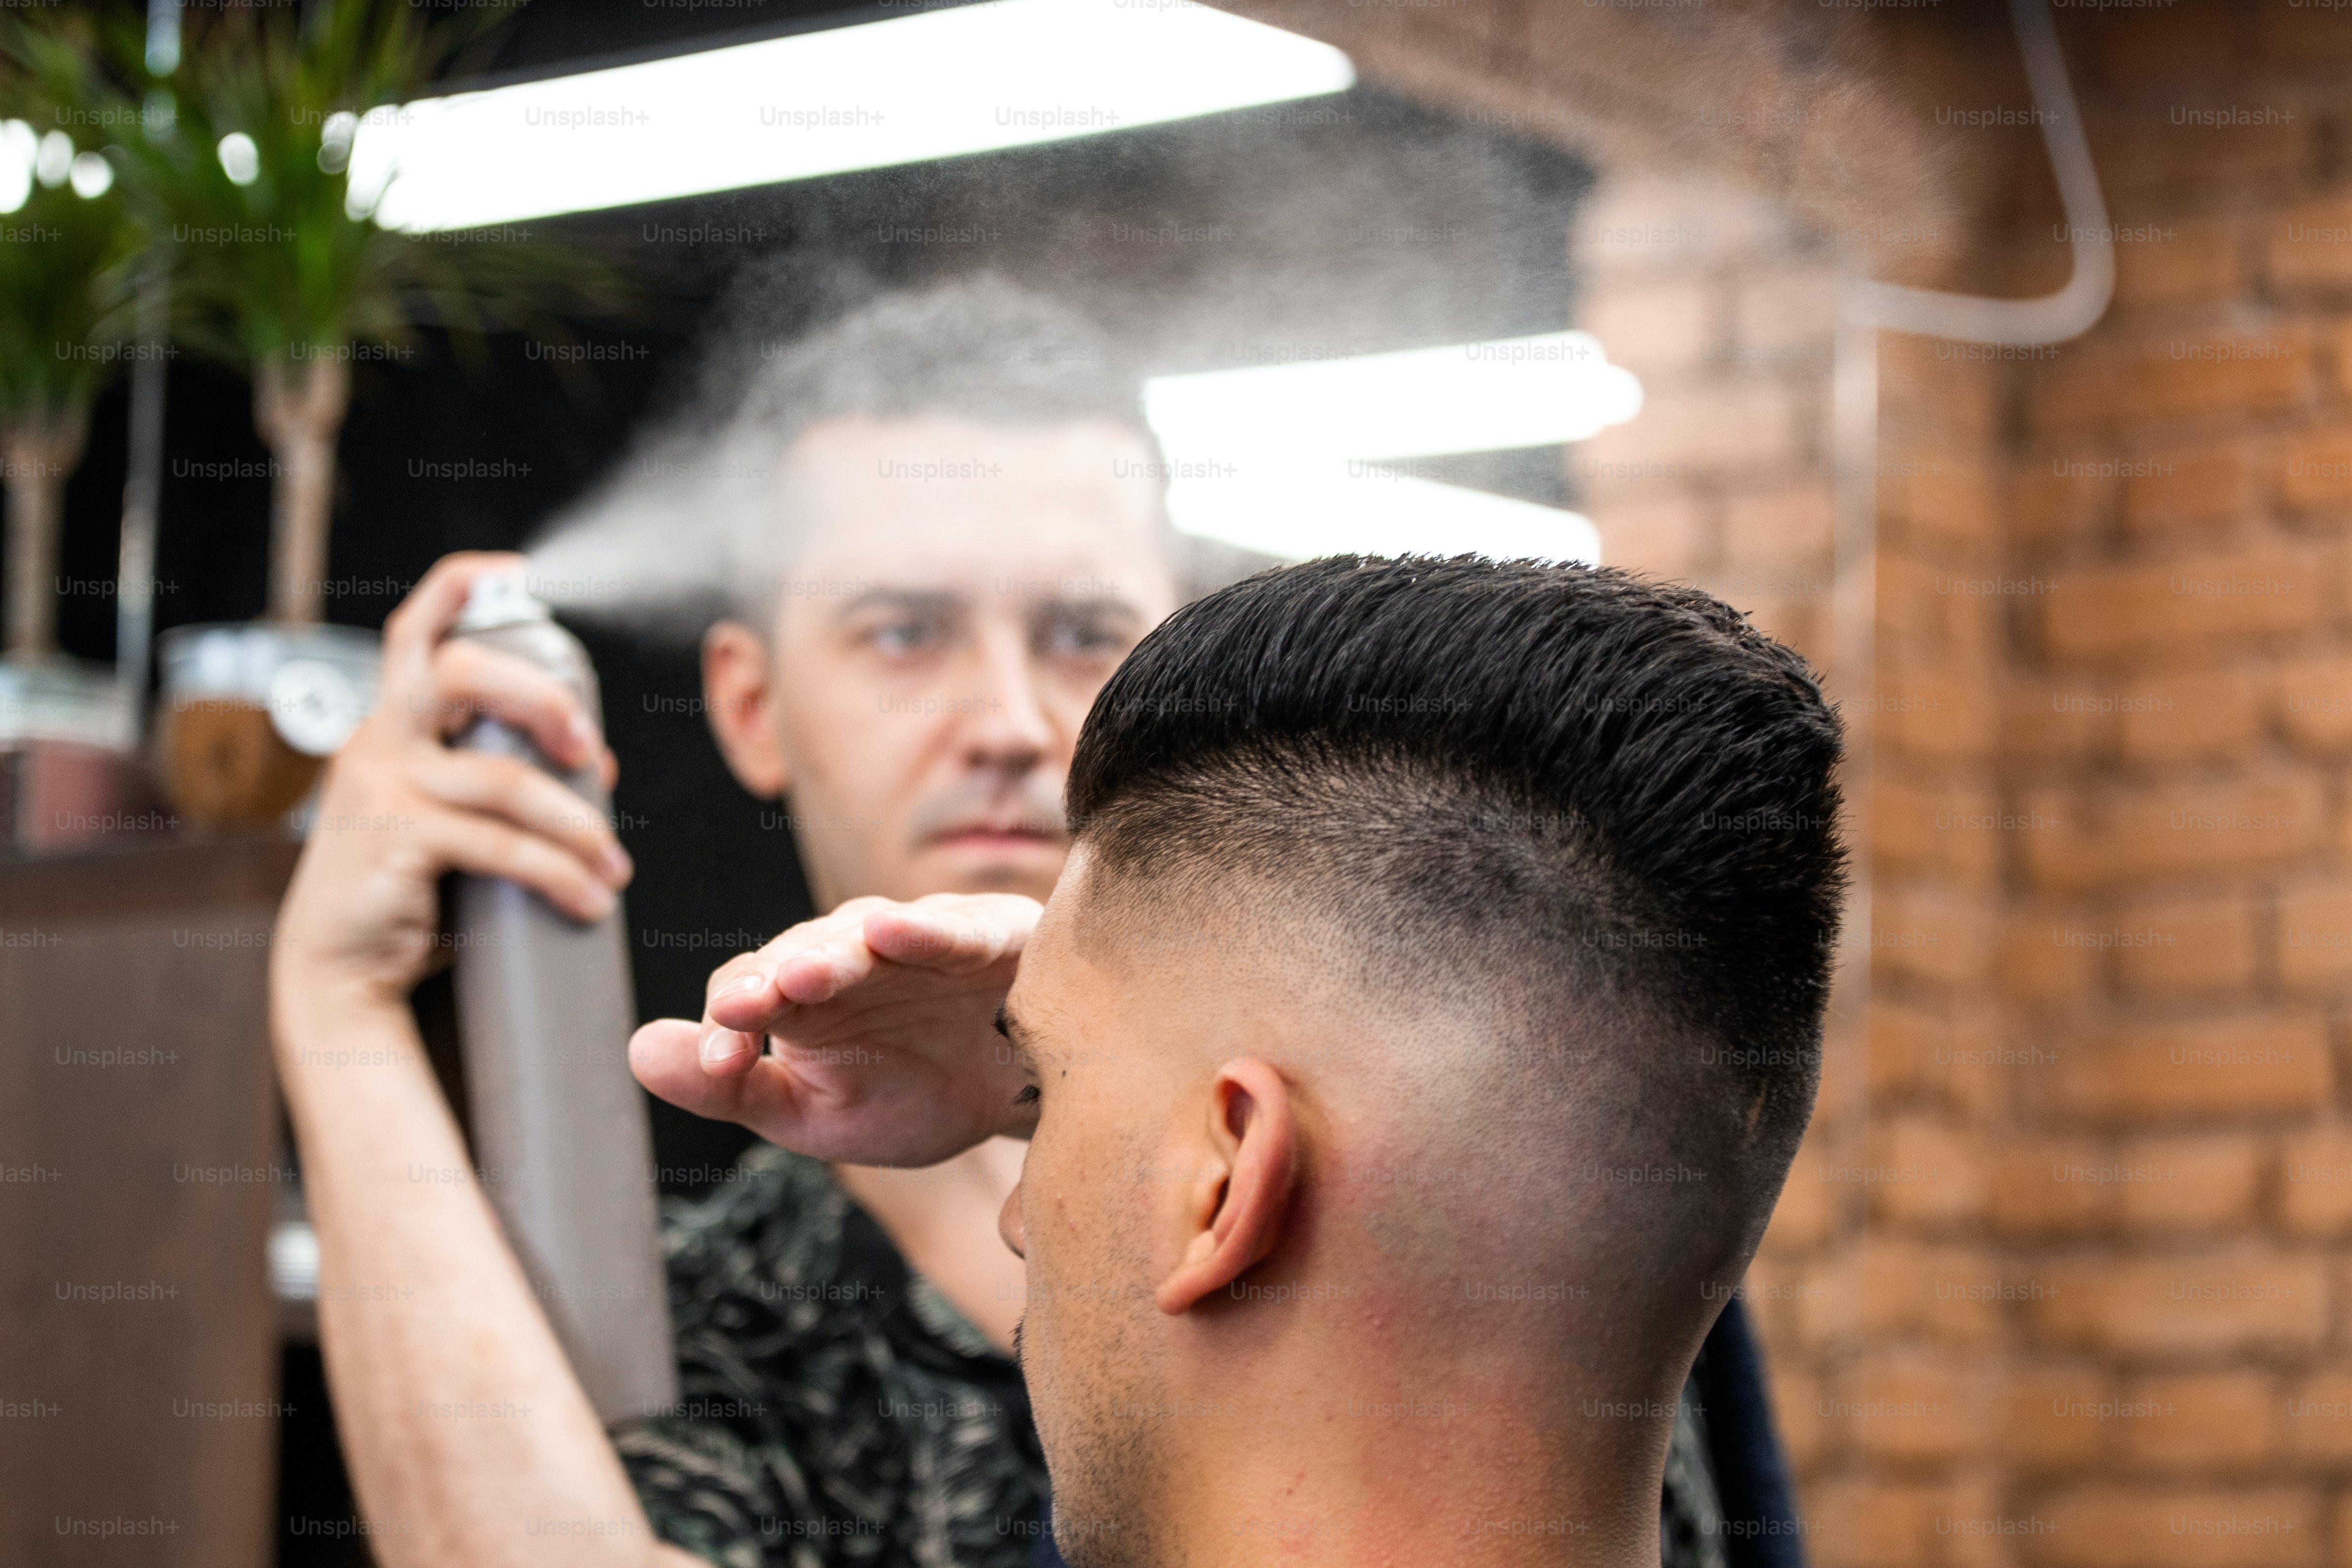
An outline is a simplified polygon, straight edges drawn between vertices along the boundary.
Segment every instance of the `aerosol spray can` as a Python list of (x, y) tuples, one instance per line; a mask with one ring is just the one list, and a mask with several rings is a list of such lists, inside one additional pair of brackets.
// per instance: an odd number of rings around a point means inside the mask
[[(456, 988), (477, 1159), (485, 1170), (487, 1193), (558, 1336), (601, 1418), (613, 1422), (676, 1403), (677, 1381), (658, 1237), (649, 1121), (625, 1056), (635, 1017), (622, 910), (584, 924), (551, 906), (540, 894), (505, 879), (459, 876), (455, 895)], [(452, 635), (475, 639), (548, 670), (572, 689), (593, 722), (602, 718), (596, 677), (583, 649), (513, 574), (478, 577)], [(553, 773), (583, 798), (583, 809), (609, 815), (609, 800), (594, 763), (568, 773), (551, 767), (526, 734), (497, 720), (482, 719), (459, 742), (468, 749), (525, 758)]]

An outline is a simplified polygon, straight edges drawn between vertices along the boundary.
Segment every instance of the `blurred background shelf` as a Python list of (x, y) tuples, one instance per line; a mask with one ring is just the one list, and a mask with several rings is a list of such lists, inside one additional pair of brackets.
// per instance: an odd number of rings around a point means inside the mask
[(0, 1387), (31, 1409), (0, 1424), (0, 1469), (21, 1505), (0, 1511), (0, 1562), (67, 1565), (139, 1562), (243, 1568), (269, 1560), (281, 1398), (278, 1324), (266, 1250), (286, 1172), (266, 1037), (266, 967), (272, 918), (299, 846), (284, 836), (202, 839), (165, 836), (47, 858), (0, 859), (0, 1144), (11, 1152), (0, 1190), (0, 1254), (13, 1264), (0, 1282)]

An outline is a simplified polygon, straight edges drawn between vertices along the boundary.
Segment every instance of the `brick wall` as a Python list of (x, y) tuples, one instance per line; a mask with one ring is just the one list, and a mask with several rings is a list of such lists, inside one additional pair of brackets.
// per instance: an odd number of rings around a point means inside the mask
[[(1822, 662), (1869, 744), (1869, 916), (1835, 1022), (1821, 1113), (1748, 1287), (1769, 1342), (1815, 1559), (1824, 1564), (2352, 1564), (2352, 12), (2182, 2), (2158, 11), (2059, 16), (2120, 244), (2116, 302), (2090, 335), (2054, 350), (2005, 354), (1891, 334), (1881, 339), (1875, 668), (1839, 672), (1830, 614), (1829, 339), (1840, 246), (1771, 206), (1699, 178), (1623, 174), (1605, 185), (1578, 256), (1591, 269), (1582, 320), (1650, 388), (1645, 416), (1570, 458), (1611, 559), (1710, 585)], [(1952, 285), (2033, 293), (2062, 278), (2037, 142), (1996, 135), (1971, 151), (2000, 177), (1948, 271)], [(1943, 97), (1980, 102), (1985, 84), (1947, 72)], [(1682, 236), (1648, 247), (1591, 241), (1634, 232)]]

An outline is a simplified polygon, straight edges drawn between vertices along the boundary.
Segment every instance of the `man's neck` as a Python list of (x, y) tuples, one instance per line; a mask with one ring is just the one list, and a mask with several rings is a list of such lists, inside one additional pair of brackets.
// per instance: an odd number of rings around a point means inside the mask
[(1588, 1420), (1564, 1384), (1546, 1397), (1529, 1397), (1530, 1376), (1417, 1379), (1376, 1359), (1355, 1360), (1357, 1370), (1317, 1377), (1285, 1394), (1261, 1384), (1245, 1402), (1236, 1394), (1234, 1417), (1200, 1423), (1186, 1458), (1157, 1500), (1187, 1568), (1253, 1568), (1278, 1555), (1286, 1563), (1464, 1568), (1527, 1563), (1651, 1568), (1656, 1562), (1665, 1421)]

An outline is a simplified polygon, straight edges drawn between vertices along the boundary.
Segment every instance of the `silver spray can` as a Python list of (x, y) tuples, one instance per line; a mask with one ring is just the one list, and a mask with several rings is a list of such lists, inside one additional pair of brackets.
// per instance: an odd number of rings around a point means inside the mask
[[(455, 983), (476, 1153), (494, 1210), (598, 1415), (610, 1423), (676, 1404), (677, 1378), (658, 1234), (649, 1121), (625, 1055), (635, 1018), (623, 910), (585, 924), (553, 908), (539, 894), (506, 879), (458, 876), (454, 898)], [(472, 638), (544, 668), (572, 689), (593, 722), (602, 721), (596, 676), (584, 650), (513, 574), (478, 577), (452, 635)], [(591, 809), (609, 817), (609, 799), (594, 764), (569, 773), (551, 767), (525, 733), (496, 720), (481, 719), (458, 742), (467, 749), (525, 758), (559, 777)]]

